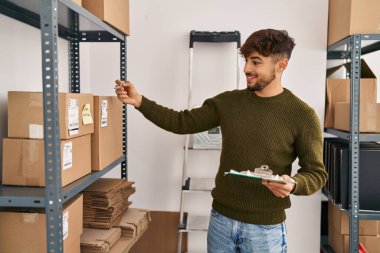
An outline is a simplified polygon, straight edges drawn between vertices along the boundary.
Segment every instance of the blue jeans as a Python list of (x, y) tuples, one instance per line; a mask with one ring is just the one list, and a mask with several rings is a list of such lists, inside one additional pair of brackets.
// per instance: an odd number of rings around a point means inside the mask
[(220, 214), (213, 209), (212, 208), (207, 238), (207, 243), (208, 253), (287, 253), (286, 227), (284, 222), (279, 224), (271, 225), (258, 225), (245, 223), (228, 218)]

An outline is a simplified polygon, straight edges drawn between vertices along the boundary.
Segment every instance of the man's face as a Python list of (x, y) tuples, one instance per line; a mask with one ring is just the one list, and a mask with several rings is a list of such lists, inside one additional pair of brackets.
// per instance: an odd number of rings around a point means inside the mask
[(263, 56), (256, 52), (252, 52), (246, 59), (245, 67), (244, 68), (244, 72), (246, 76), (247, 84), (247, 88), (252, 91), (260, 91), (272, 83), (276, 78), (276, 65), (272, 57), (267, 57)]

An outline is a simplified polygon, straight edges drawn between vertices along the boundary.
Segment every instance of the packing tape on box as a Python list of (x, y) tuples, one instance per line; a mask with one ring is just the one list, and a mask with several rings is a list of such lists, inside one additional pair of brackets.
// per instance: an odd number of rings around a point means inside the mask
[(29, 223), (27, 224), (35, 223), (36, 221), (37, 215), (38, 217), (38, 213), (26, 213), (22, 215), (23, 223)]
[(18, 166), (18, 170), (17, 174), (25, 179), (25, 182), (29, 185), (41, 185), (42, 182), (44, 182), (45, 178), (41, 178), (37, 175), (36, 174), (35, 164), (39, 162), (40, 150), (38, 146), (38, 145), (40, 141), (32, 140), (25, 140), (21, 146), (20, 158), (19, 163), (22, 163)]
[(32, 139), (42, 139), (44, 138), (43, 125), (35, 124), (29, 124), (29, 138)]

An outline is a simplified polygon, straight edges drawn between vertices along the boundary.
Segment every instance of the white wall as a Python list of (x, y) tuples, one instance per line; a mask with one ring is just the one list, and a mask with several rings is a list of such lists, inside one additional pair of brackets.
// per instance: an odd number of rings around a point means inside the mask
[[(188, 42), (190, 30), (226, 31), (239, 30), (243, 41), (255, 30), (266, 28), (286, 29), (295, 38), (296, 46), (283, 80), (283, 84), (301, 98), (314, 107), (322, 120), (324, 111), (324, 84), (326, 61), (327, 13), (328, 1), (301, 0), (285, 1), (251, 1), (205, 0), (186, 1), (163, 0), (159, 1), (130, 1), (131, 35), (128, 39), (128, 79), (133, 81), (142, 94), (170, 108), (183, 109), (187, 108), (189, 56)], [(136, 181), (137, 192), (134, 197), (134, 205), (151, 209), (175, 211), (179, 209), (184, 137), (172, 134), (158, 128), (144, 118), (138, 111), (130, 108), (128, 112), (129, 178)], [(194, 104), (199, 104), (206, 98), (226, 89), (232, 89), (235, 85), (235, 64), (234, 47), (229, 45), (195, 45), (194, 92)], [(293, 205), (287, 213), (289, 252), (319, 252), (320, 220), (320, 193), (308, 197), (292, 197)], [(198, 168), (197, 173), (213, 175), (218, 167), (218, 151), (212, 151), (204, 155), (191, 154), (192, 169)], [(92, 86), (106, 83), (104, 76), (112, 72), (108, 66), (105, 72), (95, 66), (91, 81)], [(201, 212), (208, 211), (211, 197), (192, 196), (192, 200), (198, 200), (196, 211)], [(102, 47), (91, 45), (91, 54), (102, 50)], [(190, 248), (200, 251), (200, 243), (191, 243)], [(205, 240), (205, 236), (194, 235), (193, 240)], [(107, 53), (101, 52), (104, 60)], [(246, 86), (243, 80), (240, 87)], [(108, 79), (115, 79), (116, 74)]]
[[(253, 31), (264, 28), (286, 29), (295, 40), (296, 45), (288, 68), (283, 79), (283, 85), (291, 90), (302, 99), (314, 107), (322, 121), (324, 110), (326, 55), (327, 13), (328, 1), (302, 0), (283, 1), (273, 0), (262, 1), (242, 0), (235, 1), (223, 0), (195, 0), (191, 1), (163, 0), (138, 1), (130, 0), (131, 35), (128, 39), (128, 79), (133, 81), (142, 94), (166, 106), (176, 109), (183, 109), (187, 108), (189, 56), (188, 49), (189, 31), (194, 30), (224, 31), (237, 30), (241, 31), (242, 43)], [(172, 134), (158, 128), (148, 121), (134, 108), (128, 108), (128, 139), (129, 179), (136, 182), (137, 192), (133, 195), (134, 206), (154, 210), (175, 211), (179, 210), (184, 137)], [(40, 33), (35, 29), (0, 15), (0, 29), (2, 36), (0, 43), (0, 137), (6, 137), (6, 90), (41, 90)], [(206, 98), (226, 89), (234, 89), (236, 80), (234, 47), (230, 45), (195, 45), (195, 67), (194, 72), (195, 104), (199, 104)], [(119, 77), (119, 45), (110, 43), (95, 44), (85, 43), (81, 45), (81, 91), (109, 95), (113, 94), (113, 81)], [(320, 193), (307, 197), (292, 197), (292, 208), (287, 211), (287, 221), (289, 245), (289, 252), (319, 252), (320, 220)], [(218, 154), (216, 150), (200, 155), (192, 154), (193, 167), (198, 169), (197, 173), (213, 175), (218, 167)], [(59, 39), (59, 83), (61, 91), (68, 91), (67, 42)], [(209, 210), (210, 197), (201, 198), (202, 209)], [(119, 170), (113, 170), (108, 176), (119, 177)], [(244, 78), (240, 85), (245, 88)]]

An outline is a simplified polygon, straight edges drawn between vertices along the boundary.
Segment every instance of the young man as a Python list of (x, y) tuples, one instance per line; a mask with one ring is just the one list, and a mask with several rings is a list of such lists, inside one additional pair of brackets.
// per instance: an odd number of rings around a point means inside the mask
[[(298, 98), (287, 89), (282, 87), (281, 80), (282, 74), (286, 68), (295, 44), (285, 31), (268, 29), (255, 32), (249, 37), (241, 48), (241, 53), (246, 61), (244, 70), (247, 81), (247, 89), (228, 91), (206, 100), (202, 106), (191, 110), (175, 111), (161, 106), (139, 94), (131, 82), (116, 81), (116, 92), (120, 101), (132, 105), (157, 126), (177, 134), (189, 134), (205, 131), (220, 125), (223, 139), (220, 166), (215, 180), (216, 185), (212, 192), (213, 200), (208, 235), (208, 253), (215, 253), (281, 253), (287, 252), (285, 220), (285, 210), (291, 206), (289, 195), (310, 195), (319, 190), (326, 183), (327, 175), (322, 160), (322, 133), (318, 117), (312, 108)], [(287, 180), (294, 179), (296, 184), (288, 183), (260, 182), (243, 177), (225, 176), (224, 173), (233, 169), (239, 171), (252, 170), (266, 164), (275, 173)], [(298, 156), (300, 168), (294, 176), (290, 178), (292, 164)]]

